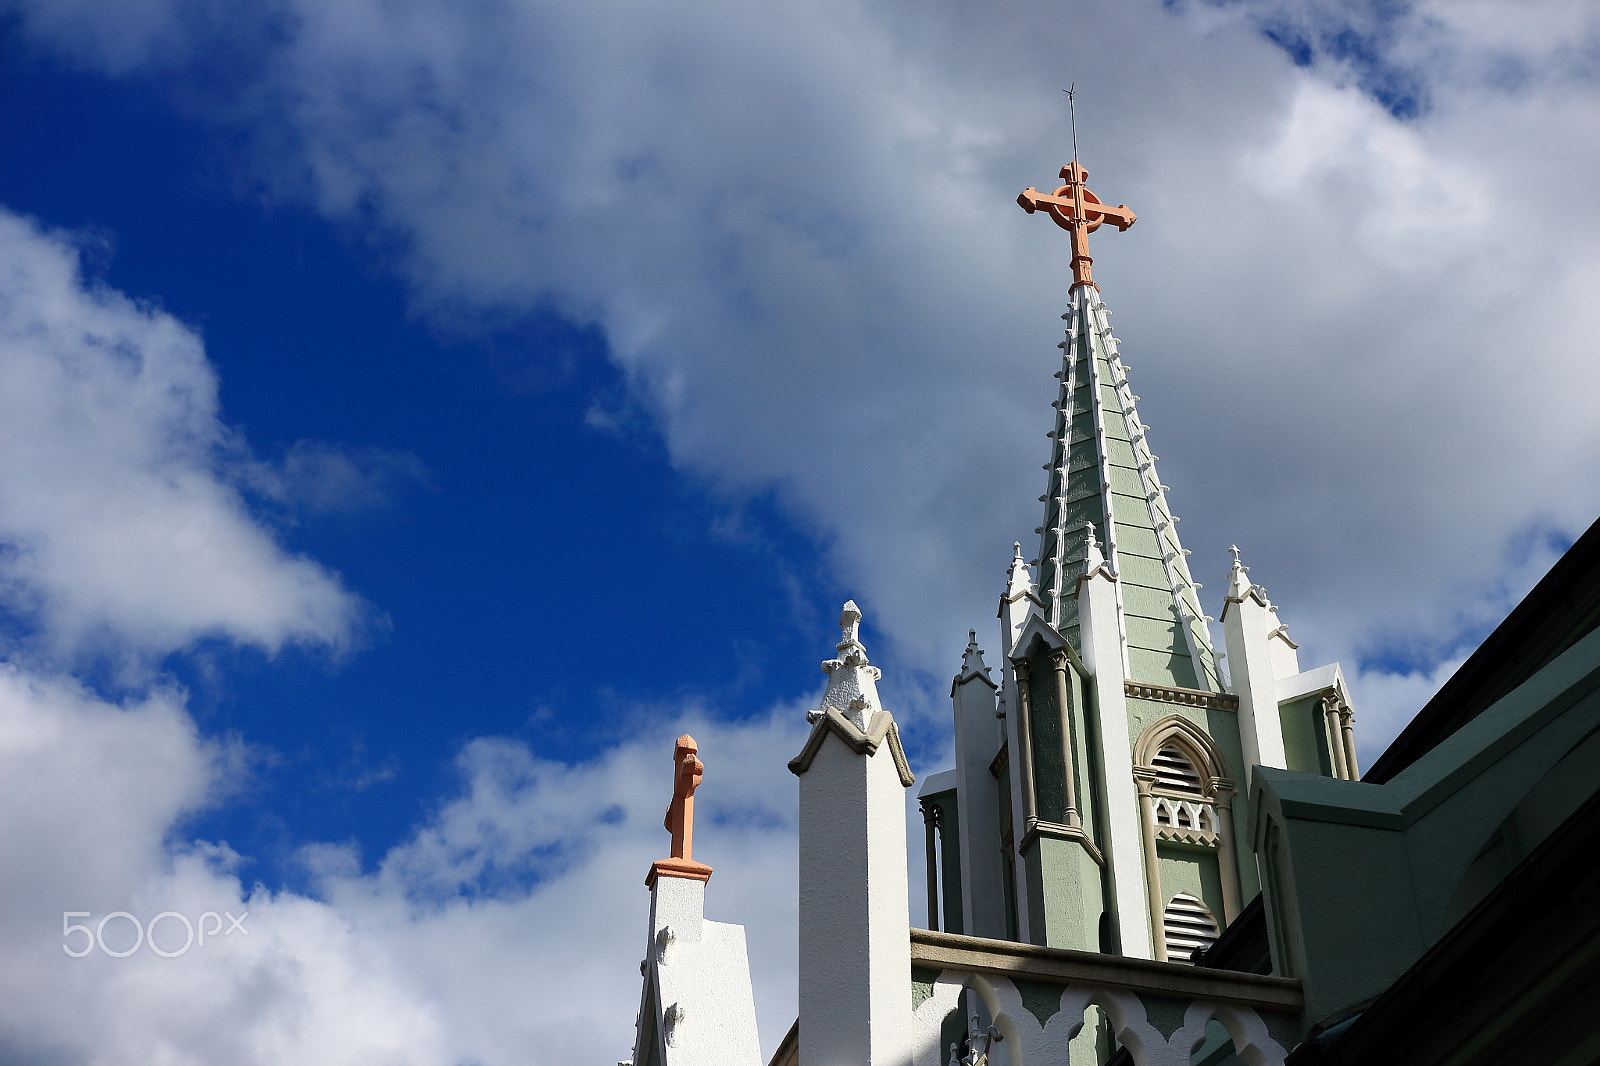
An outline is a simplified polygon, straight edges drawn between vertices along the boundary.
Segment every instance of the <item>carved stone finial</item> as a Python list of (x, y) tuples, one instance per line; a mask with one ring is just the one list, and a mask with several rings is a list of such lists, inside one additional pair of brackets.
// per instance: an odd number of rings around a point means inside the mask
[(843, 605), (839, 624), (843, 634), (839, 646), (840, 651), (851, 645), (858, 644), (859, 625), (862, 615), (860, 610), (853, 600), (849, 600)]
[(1229, 550), (1232, 556), (1232, 563), (1230, 571), (1228, 588), (1225, 599), (1229, 602), (1242, 603), (1246, 597), (1254, 593), (1257, 600), (1265, 604), (1264, 590), (1254, 586), (1248, 577), (1249, 568), (1242, 564), (1238, 546), (1231, 546)]
[(866, 651), (859, 638), (859, 624), (862, 617), (861, 611), (852, 599), (842, 607), (840, 619), (842, 639), (836, 646), (838, 657), (821, 662), (821, 668), (830, 678), (818, 711), (810, 713), (807, 718), (814, 720), (831, 707), (838, 710), (859, 728), (865, 729), (870, 713), (879, 707), (875, 683), (881, 676), (881, 671), (870, 665)]

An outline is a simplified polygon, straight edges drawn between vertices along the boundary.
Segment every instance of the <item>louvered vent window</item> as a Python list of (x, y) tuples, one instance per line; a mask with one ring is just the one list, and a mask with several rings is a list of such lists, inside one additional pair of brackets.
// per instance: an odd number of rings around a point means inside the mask
[(1200, 797), (1202, 793), (1200, 776), (1194, 765), (1183, 751), (1175, 746), (1169, 745), (1161, 748), (1152, 761), (1157, 776), (1156, 787), (1178, 794)]
[(1219, 931), (1213, 915), (1201, 900), (1186, 893), (1179, 893), (1167, 904), (1163, 922), (1169, 962), (1192, 963), (1195, 950), (1208, 948), (1218, 937)]

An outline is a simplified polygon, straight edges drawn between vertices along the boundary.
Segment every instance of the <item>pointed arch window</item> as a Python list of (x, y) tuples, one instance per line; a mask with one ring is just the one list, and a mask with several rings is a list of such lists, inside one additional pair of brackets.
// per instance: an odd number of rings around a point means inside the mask
[[(1224, 755), (1204, 729), (1177, 712), (1149, 724), (1134, 744), (1134, 776), (1139, 798), (1150, 929), (1156, 958), (1189, 963), (1193, 952), (1215, 940), (1222, 926), (1236, 918), (1241, 908), (1238, 864), (1233, 839), (1232, 814), (1233, 784)], [(1214, 850), (1215, 860), (1190, 854), (1185, 861), (1216, 864), (1221, 883), (1221, 913), (1215, 915), (1204, 901), (1186, 892), (1168, 898), (1161, 886), (1161, 859), (1157, 845)]]
[(1163, 926), (1169, 961), (1193, 964), (1195, 952), (1204, 950), (1217, 940), (1220, 933), (1216, 919), (1202, 900), (1188, 893), (1178, 893), (1166, 905), (1163, 916)]

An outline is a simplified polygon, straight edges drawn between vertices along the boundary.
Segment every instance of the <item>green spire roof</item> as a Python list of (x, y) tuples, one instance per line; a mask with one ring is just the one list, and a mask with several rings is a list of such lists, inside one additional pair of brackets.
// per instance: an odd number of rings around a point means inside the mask
[(1088, 524), (1093, 526), (1107, 561), (1118, 577), (1119, 623), (1129, 679), (1143, 682), (1221, 691), (1209, 635), (1186, 558), (1147, 440), (1108, 319), (1110, 313), (1092, 284), (1074, 288), (1064, 319), (1067, 325), (1052, 441), (1044, 523), (1040, 528), (1039, 589), (1049, 620), (1081, 653), (1075, 584), (1082, 567)]

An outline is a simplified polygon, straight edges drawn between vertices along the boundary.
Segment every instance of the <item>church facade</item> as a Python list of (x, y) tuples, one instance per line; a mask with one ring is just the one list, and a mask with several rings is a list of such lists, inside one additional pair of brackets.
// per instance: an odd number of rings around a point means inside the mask
[[(1215, 648), (1203, 606), (1087, 250), (1090, 231), (1134, 224), (1134, 212), (1099, 202), (1075, 159), (1052, 194), (1024, 190), (1021, 207), (1048, 215), (1072, 236), (1072, 267), (1034, 559), (1014, 543), (989, 651), (973, 632), (952, 686), (956, 766), (922, 781), (929, 930), (909, 928), (904, 801), (914, 781), (859, 633), (860, 611), (847, 603), (827, 688), (805, 748), (788, 766), (800, 783), (800, 1014), (772, 1066), (951, 1066), (1124, 1063), (1499, 1062), (1536, 1021), (1552, 1062), (1600, 1061), (1600, 1023), (1569, 1025), (1550, 1038), (1544, 1012), (1568, 1019), (1600, 989), (1600, 934), (1578, 894), (1600, 863), (1583, 864), (1600, 774), (1600, 535), (1592, 530), (1428, 706), (1364, 779), (1358, 767), (1351, 701), (1338, 663), (1304, 668), (1286, 625), (1235, 549), (1218, 613), (1225, 644)], [(652, 926), (633, 1064), (759, 1063), (742, 941), (700, 916), (705, 881), (680, 849), (681, 809), (673, 856), (652, 869)], [(1460, 1002), (1437, 985), (1462, 978), (1439, 960), (1468, 943), (1490, 952), (1514, 941), (1506, 886), (1551, 900), (1540, 950), (1551, 956), (1473, 1022), (1444, 1018)], [(694, 895), (697, 944), (718, 940), (718, 962), (672, 964), (669, 948), (686, 934), (657, 919), (667, 892)], [(688, 990), (703, 980), (720, 989), (710, 1000)]]

